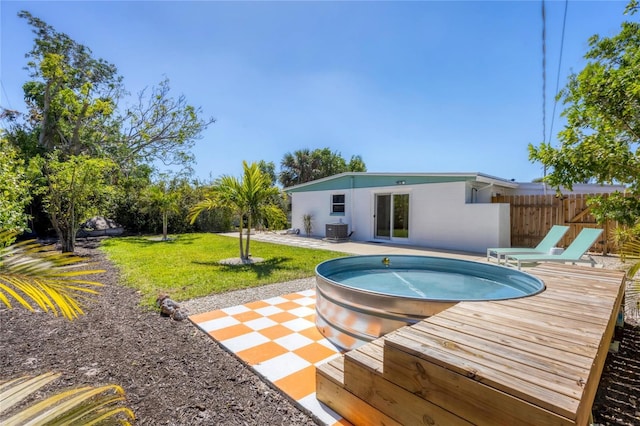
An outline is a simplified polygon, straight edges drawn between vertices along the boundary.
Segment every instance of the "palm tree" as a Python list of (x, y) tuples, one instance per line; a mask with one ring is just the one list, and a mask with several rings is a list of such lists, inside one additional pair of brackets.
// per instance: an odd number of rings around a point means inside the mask
[[(97, 292), (92, 288), (102, 284), (86, 280), (84, 276), (105, 271), (79, 269), (82, 259), (69, 253), (59, 253), (31, 241), (8, 245), (14, 238), (13, 233), (6, 231), (0, 231), (0, 304), (12, 309), (12, 300), (34, 312), (34, 304), (44, 311), (72, 320), (83, 314), (80, 301)], [(120, 402), (124, 400), (124, 392), (119, 385), (109, 385), (98, 387), (82, 387), (57, 393), (40, 402), (30, 405), (9, 417), (5, 415), (10, 409), (61, 375), (49, 372), (35, 377), (26, 376), (6, 381), (0, 381), (0, 423), (4, 425), (43, 424), (91, 424), (109, 420), (127, 424), (136, 417), (129, 408), (121, 406)]]
[(168, 218), (170, 214), (179, 212), (179, 206), (180, 196), (175, 186), (175, 182), (169, 182), (164, 178), (146, 188), (143, 199), (146, 203), (146, 210), (160, 213), (162, 220), (162, 232), (163, 234), (162, 241), (168, 241)]
[(345, 172), (362, 172), (366, 171), (366, 166), (360, 156), (352, 156), (348, 164), (338, 151), (331, 151), (328, 147), (311, 151), (308, 149), (304, 149), (285, 154), (281, 162), (281, 171), (279, 177), (279, 181), (285, 188)]
[[(191, 224), (195, 222), (199, 214), (205, 210), (218, 209), (226, 209), (231, 211), (239, 221), (239, 235), (240, 257), (244, 263), (249, 261), (250, 251), (250, 232), (253, 222), (265, 218), (273, 220), (278, 216), (284, 216), (283, 211), (273, 204), (274, 197), (279, 193), (279, 189), (273, 185), (269, 176), (261, 171), (259, 165), (255, 162), (249, 165), (243, 160), (243, 179), (227, 175), (223, 176), (216, 181), (211, 189), (209, 197), (195, 205), (190, 211), (188, 217)], [(246, 245), (243, 244), (244, 220), (247, 220), (247, 231)]]
[(280, 182), (285, 188), (291, 186), (303, 183), (308, 182), (314, 179), (314, 172), (313, 157), (311, 151), (308, 149), (301, 149), (303, 150), (298, 150), (293, 153), (286, 153), (281, 162)]

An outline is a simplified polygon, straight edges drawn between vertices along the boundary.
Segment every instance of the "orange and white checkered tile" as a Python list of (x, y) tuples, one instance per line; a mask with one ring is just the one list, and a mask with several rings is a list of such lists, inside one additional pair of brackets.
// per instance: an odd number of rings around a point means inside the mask
[(328, 425), (342, 425), (349, 424), (338, 414), (316, 399), (315, 367), (339, 355), (341, 351), (323, 337), (315, 326), (315, 290), (308, 290), (191, 316), (191, 321), (295, 401)]

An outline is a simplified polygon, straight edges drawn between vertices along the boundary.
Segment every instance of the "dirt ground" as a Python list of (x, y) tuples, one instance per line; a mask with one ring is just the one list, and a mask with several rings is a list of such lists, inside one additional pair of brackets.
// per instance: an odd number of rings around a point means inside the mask
[[(87, 247), (78, 249), (78, 254), (85, 255), (108, 272), (93, 278), (105, 284), (98, 298), (86, 306), (87, 314), (72, 322), (43, 313), (31, 313), (19, 308), (11, 310), (0, 308), (0, 325), (2, 340), (0, 347), (0, 371), (3, 379), (52, 371), (62, 372), (62, 377), (46, 388), (48, 392), (62, 388), (87, 384), (98, 385), (117, 383), (125, 389), (128, 406), (134, 410), (139, 425), (314, 425), (314, 419), (293, 405), (287, 398), (272, 388), (188, 321), (177, 322), (151, 311), (146, 311), (138, 306), (139, 297), (134, 290), (118, 285), (118, 272), (96, 248)], [(594, 407), (594, 422), (603, 425), (640, 425), (640, 327), (625, 324), (619, 353), (609, 355)]]

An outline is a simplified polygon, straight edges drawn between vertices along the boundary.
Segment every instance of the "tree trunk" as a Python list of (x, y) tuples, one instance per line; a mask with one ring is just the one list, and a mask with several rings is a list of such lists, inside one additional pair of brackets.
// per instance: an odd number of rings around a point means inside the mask
[(44, 102), (41, 121), (41, 127), (39, 137), (39, 145), (48, 149), (52, 148), (51, 142), (49, 138), (50, 132), (50, 127), (49, 118), (51, 98), (52, 85), (51, 81), (47, 81), (45, 88), (44, 95)]
[(247, 224), (248, 222), (247, 234), (245, 256), (244, 260), (249, 260), (250, 254), (250, 235), (252, 222), (251, 219), (251, 214), (249, 214), (248, 217)]
[(163, 222), (163, 235), (162, 239), (163, 241), (167, 241), (167, 227), (168, 229), (167, 221), (168, 223), (167, 216), (168, 216), (167, 212), (163, 212), (162, 216)]
[(60, 239), (61, 245), (61, 251), (64, 253), (68, 252), (72, 254), (75, 250), (75, 234), (74, 230), (67, 229), (62, 231), (62, 238)]
[(66, 226), (60, 227), (60, 232), (61, 236), (60, 240), (61, 246), (61, 251), (64, 253), (68, 252), (72, 254), (75, 250), (75, 244), (76, 234), (79, 228), (76, 226), (75, 213), (75, 208), (72, 202), (71, 208), (70, 221), (72, 223), (67, 223)]
[(51, 216), (51, 221), (54, 228), (60, 244), (61, 250), (64, 253), (73, 253), (75, 250), (75, 237), (77, 230), (73, 227), (69, 228), (62, 225), (60, 223), (55, 216)]
[(241, 259), (245, 259), (244, 255), (243, 246), (243, 220), (242, 215), (240, 215), (239, 234), (239, 239), (240, 257)]
[(89, 103), (85, 100), (81, 111), (79, 115), (76, 119), (76, 121), (71, 138), (69, 150), (72, 155), (78, 155), (82, 152), (80, 141), (80, 128), (87, 111), (89, 107)]

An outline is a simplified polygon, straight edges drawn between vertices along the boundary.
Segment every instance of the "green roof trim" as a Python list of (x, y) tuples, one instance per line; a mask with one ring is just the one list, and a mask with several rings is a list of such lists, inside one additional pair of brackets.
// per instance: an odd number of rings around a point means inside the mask
[(398, 187), (404, 185), (443, 183), (467, 181), (476, 181), (478, 176), (475, 174), (376, 174), (358, 173), (344, 173), (341, 174), (295, 186), (289, 188), (285, 188), (285, 192), (289, 193), (319, 191), (334, 191), (352, 189), (380, 187)]

